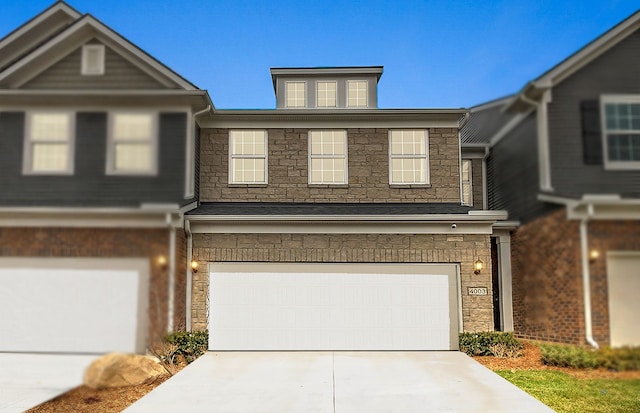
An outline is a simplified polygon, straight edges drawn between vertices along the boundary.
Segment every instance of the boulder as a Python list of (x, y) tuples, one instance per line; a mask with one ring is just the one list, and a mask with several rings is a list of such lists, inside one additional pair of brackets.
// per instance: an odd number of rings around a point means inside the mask
[(86, 369), (83, 380), (85, 385), (94, 389), (99, 389), (130, 386), (150, 383), (169, 374), (157, 358), (133, 354), (113, 353), (109, 353), (97, 359)]

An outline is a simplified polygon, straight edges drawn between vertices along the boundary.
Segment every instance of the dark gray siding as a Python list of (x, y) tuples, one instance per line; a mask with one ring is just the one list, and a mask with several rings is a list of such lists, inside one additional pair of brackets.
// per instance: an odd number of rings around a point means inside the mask
[(158, 175), (151, 177), (121, 176), (106, 176), (107, 131), (107, 113), (78, 113), (76, 120), (75, 169), (72, 176), (52, 176), (22, 175), (22, 164), (24, 113), (0, 113), (0, 205), (7, 206), (134, 206), (143, 203), (184, 203), (185, 147), (187, 113), (161, 113), (160, 120)]
[[(137, 67), (109, 48), (105, 46), (105, 74), (96, 76), (81, 76), (81, 48), (79, 48), (21, 87), (25, 89), (159, 89), (167, 88)], [(94, 41), (90, 44), (98, 44)]]
[(606, 94), (640, 94), (640, 30), (630, 36), (552, 89), (552, 101), (549, 105), (549, 123), (552, 185), (556, 194), (573, 197), (579, 197), (585, 193), (619, 193), (625, 196), (640, 197), (640, 171), (609, 171), (604, 169), (603, 165), (586, 164), (584, 158), (581, 113), (581, 104), (586, 101), (598, 101), (600, 96)]
[(536, 114), (532, 113), (506, 136), (492, 147), (490, 154), (487, 159), (488, 193), (488, 203), (489, 209), (500, 210), (508, 210), (510, 220), (519, 220), (523, 223), (531, 220), (549, 211), (552, 207), (537, 200), (539, 189), (538, 159), (536, 131)]

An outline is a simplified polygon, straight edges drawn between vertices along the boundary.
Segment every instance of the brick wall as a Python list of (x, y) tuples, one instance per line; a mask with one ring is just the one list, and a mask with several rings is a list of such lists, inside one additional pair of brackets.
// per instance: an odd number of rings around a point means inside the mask
[[(579, 221), (567, 221), (565, 210), (560, 210), (520, 227), (512, 238), (512, 257), (514, 326), (517, 336), (528, 338), (577, 344), (585, 344), (584, 313)], [(636, 221), (590, 221), (588, 225), (589, 250), (596, 249), (600, 252), (600, 258), (590, 263), (590, 275), (592, 310), (592, 323), (594, 338), (601, 345), (609, 344), (608, 295), (607, 288), (606, 251), (640, 251), (640, 223)]]
[[(207, 268), (207, 262), (253, 262), (384, 263), (461, 263), (463, 325), (465, 331), (480, 331), (493, 330), (490, 245), (489, 235), (409, 235), (347, 234), (193, 234), (193, 255), (200, 263), (200, 271), (194, 275), (192, 318), (194, 330), (207, 328), (209, 276)], [(466, 287), (488, 287), (488, 296), (468, 296)], [(473, 274), (473, 264), (478, 257), (486, 263), (485, 270), (479, 275)]]
[(268, 129), (268, 185), (264, 187), (228, 186), (228, 153), (229, 129), (203, 129), (201, 133), (200, 201), (230, 202), (241, 201), (257, 202), (261, 201), (284, 202), (460, 202), (459, 183), (459, 142), (457, 129), (447, 128), (429, 128), (430, 188), (393, 188), (389, 187), (388, 129), (351, 129), (347, 130), (348, 140), (348, 169), (349, 183), (348, 188), (308, 186), (308, 129)]
[[(130, 229), (66, 228), (0, 228), (0, 256), (15, 257), (96, 257), (100, 258), (113, 257), (147, 257), (150, 263), (149, 304), (149, 342), (156, 341), (166, 333), (168, 292), (168, 271), (158, 266), (156, 259), (159, 255), (168, 256), (168, 238), (169, 234), (167, 229)], [(180, 304), (184, 309), (185, 283), (185, 260), (176, 262), (178, 284), (176, 290), (176, 326), (184, 326), (184, 310), (179, 309)], [(178, 236), (177, 251), (181, 251), (184, 236)], [(176, 233), (181, 234), (182, 230), (178, 229)]]

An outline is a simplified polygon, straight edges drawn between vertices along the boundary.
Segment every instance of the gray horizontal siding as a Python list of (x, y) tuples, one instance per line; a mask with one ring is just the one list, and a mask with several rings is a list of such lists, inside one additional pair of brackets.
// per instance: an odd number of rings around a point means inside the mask
[[(22, 86), (25, 89), (162, 89), (166, 88), (162, 84), (109, 48), (105, 46), (105, 75), (81, 76), (81, 58), (82, 52), (80, 48), (68, 55)], [(90, 44), (98, 44), (94, 41)]]
[(509, 211), (509, 219), (518, 220), (524, 223), (533, 219), (551, 210), (552, 207), (537, 200), (537, 195), (539, 191), (539, 183), (538, 160), (536, 130), (536, 114), (532, 113), (506, 136), (493, 147), (487, 160), (488, 192), (488, 203), (489, 209), (505, 210)]
[(160, 115), (158, 175), (150, 177), (144, 176), (106, 176), (107, 131), (107, 113), (77, 113), (76, 122), (75, 168), (72, 176), (54, 176), (22, 175), (22, 166), (24, 113), (0, 113), (0, 189), (0, 205), (5, 206), (134, 206), (143, 203), (184, 203), (185, 163), (186, 113), (164, 113)]
[(549, 121), (552, 185), (556, 194), (579, 198), (584, 193), (617, 193), (630, 197), (640, 197), (640, 171), (609, 171), (604, 169), (603, 165), (586, 164), (584, 158), (581, 112), (582, 103), (588, 101), (598, 101), (600, 96), (606, 94), (640, 94), (640, 30), (636, 32), (555, 87), (552, 92), (552, 101), (549, 105)]

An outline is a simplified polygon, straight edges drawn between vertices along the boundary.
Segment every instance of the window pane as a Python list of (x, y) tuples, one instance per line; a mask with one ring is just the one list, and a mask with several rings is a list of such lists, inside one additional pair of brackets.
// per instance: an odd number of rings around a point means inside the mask
[(403, 184), (410, 184), (415, 183), (417, 184), (426, 182), (425, 169), (426, 160), (423, 158), (401, 158), (401, 159), (392, 159), (392, 183)]
[(152, 169), (151, 158), (151, 149), (150, 144), (140, 143), (120, 143), (115, 145), (115, 163), (114, 167), (116, 171), (149, 171)]
[(470, 171), (471, 161), (467, 160), (463, 160), (462, 163), (462, 180), (465, 181), (469, 181), (470, 179)]
[(317, 107), (336, 107), (336, 82), (317, 82)]
[(306, 107), (305, 96), (305, 82), (285, 82), (286, 107)]
[(153, 120), (151, 114), (114, 114), (113, 136), (114, 140), (143, 140), (150, 141), (152, 138), (152, 130)]
[(32, 145), (32, 171), (43, 172), (62, 172), (67, 170), (68, 156), (68, 144), (43, 144), (37, 143)]
[(70, 133), (70, 116), (67, 114), (33, 114), (31, 117), (31, 141), (68, 141)]
[(237, 158), (232, 161), (233, 180), (234, 182), (255, 183), (260, 183), (265, 182), (265, 159), (259, 158)]
[(366, 107), (368, 103), (367, 100), (367, 81), (348, 81), (347, 100), (347, 105), (351, 107)]
[(471, 186), (467, 183), (463, 183), (462, 188), (462, 200), (463, 204), (467, 205), (471, 205)]

